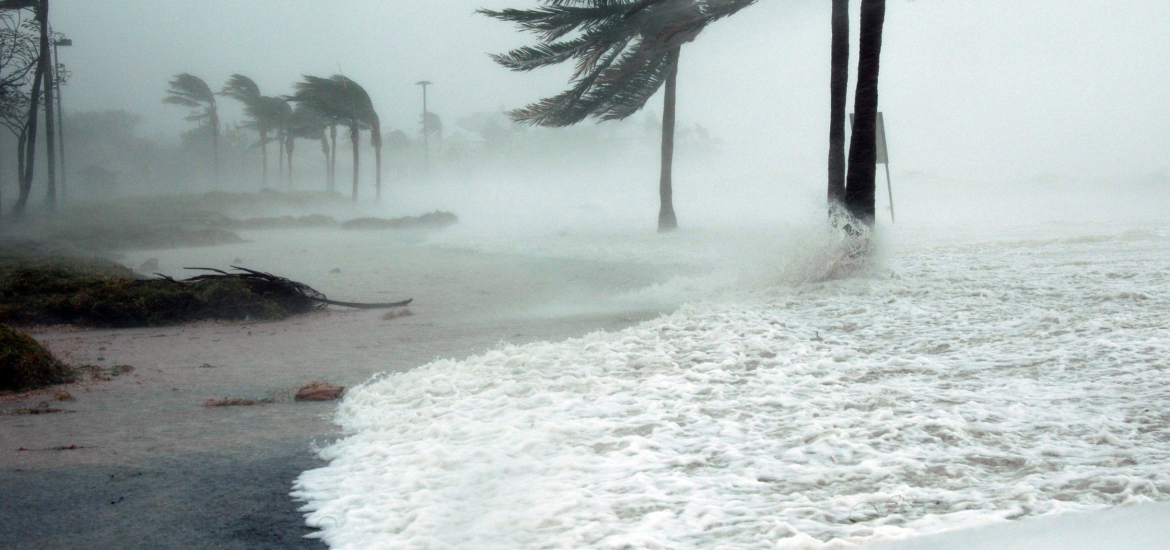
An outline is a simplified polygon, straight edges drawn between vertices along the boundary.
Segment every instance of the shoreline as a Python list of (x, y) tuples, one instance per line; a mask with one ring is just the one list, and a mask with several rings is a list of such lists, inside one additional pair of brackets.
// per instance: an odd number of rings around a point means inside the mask
[[(166, 266), (218, 264), (237, 257), (342, 297), (410, 293), (412, 316), (383, 321), (382, 312), (335, 309), (266, 323), (201, 322), (190, 325), (134, 329), (39, 328), (31, 334), (70, 364), (133, 365), (135, 371), (106, 382), (84, 382), (57, 387), (73, 394), (75, 401), (54, 404), (72, 413), (0, 417), (0, 482), (13, 495), (0, 520), (0, 546), (7, 548), (323, 548), (322, 542), (301, 538), (310, 532), (289, 493), (300, 472), (322, 466), (312, 450), (339, 435), (330, 418), (338, 403), (278, 403), (241, 407), (203, 407), (206, 398), (269, 396), (319, 379), (353, 388), (379, 372), (403, 372), (442, 357), (464, 358), (506, 343), (557, 341), (599, 330), (618, 330), (655, 317), (674, 306), (622, 310), (619, 306), (585, 315), (550, 315), (546, 306), (565, 300), (605, 300), (608, 285), (646, 286), (655, 282), (659, 270), (650, 266), (453, 251), (389, 242), (298, 232), (271, 239), (217, 247), (133, 253), (122, 260), (132, 266), (143, 255), (159, 255)], [(353, 256), (355, 247), (367, 248), (362, 266), (342, 266), (341, 276), (328, 274), (329, 261), (304, 252), (304, 236), (325, 241), (318, 248)], [(4, 398), (4, 408), (30, 407), (52, 395), (44, 391)]]

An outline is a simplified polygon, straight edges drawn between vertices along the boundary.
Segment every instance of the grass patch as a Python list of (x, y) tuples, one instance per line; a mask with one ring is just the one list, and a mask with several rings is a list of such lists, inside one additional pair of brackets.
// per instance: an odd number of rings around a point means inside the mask
[(74, 370), (54, 357), (50, 352), (29, 336), (6, 325), (0, 323), (0, 390), (19, 392), (36, 389), (50, 385), (71, 381), (75, 374)]
[(372, 230), (395, 229), (424, 228), (439, 228), (449, 226), (458, 222), (457, 216), (450, 212), (437, 211), (419, 216), (409, 216), (391, 219), (373, 218), (359, 218), (342, 223), (341, 228), (349, 230)]
[(207, 280), (188, 282), (159, 279), (144, 279), (121, 265), (102, 259), (71, 256), (60, 252), (41, 253), (31, 248), (0, 247), (0, 322), (22, 325), (41, 324), (70, 324), (113, 328), (161, 326), (210, 319), (233, 320), (279, 320), (295, 314), (309, 312), (321, 306), (282, 286), (240, 279)]

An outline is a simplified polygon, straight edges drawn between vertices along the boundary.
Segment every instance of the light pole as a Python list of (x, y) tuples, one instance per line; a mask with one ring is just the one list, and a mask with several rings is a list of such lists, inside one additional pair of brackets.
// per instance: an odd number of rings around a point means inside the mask
[(63, 115), (61, 91), (60, 84), (62, 79), (63, 67), (59, 60), (59, 47), (70, 47), (73, 43), (71, 39), (62, 37), (53, 42), (55, 71), (54, 85), (56, 93), (56, 102), (58, 133), (58, 137), (60, 146), (61, 190), (62, 203), (67, 199), (67, 185), (65, 147), (65, 139), (63, 129)]
[(429, 173), (429, 121), (427, 105), (427, 86), (434, 84), (429, 81), (424, 80), (415, 83), (423, 88), (423, 111), (422, 116), (424, 140), (424, 179), (428, 179)]

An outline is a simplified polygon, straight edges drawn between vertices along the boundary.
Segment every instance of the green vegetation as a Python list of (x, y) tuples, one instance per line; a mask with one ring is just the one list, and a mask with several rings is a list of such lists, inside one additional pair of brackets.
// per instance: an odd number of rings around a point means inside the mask
[(0, 323), (0, 391), (25, 391), (40, 388), (48, 385), (70, 381), (74, 375), (74, 370), (58, 360), (47, 350), (28, 335)]
[(95, 258), (80, 258), (57, 252), (43, 253), (30, 246), (20, 247), (0, 247), (0, 321), (15, 324), (73, 324), (102, 327), (136, 327), (165, 325), (209, 319), (242, 320), (247, 319), (276, 320), (322, 307), (291, 288), (263, 281), (240, 279), (217, 279), (186, 282), (166, 279), (144, 279), (116, 263)]

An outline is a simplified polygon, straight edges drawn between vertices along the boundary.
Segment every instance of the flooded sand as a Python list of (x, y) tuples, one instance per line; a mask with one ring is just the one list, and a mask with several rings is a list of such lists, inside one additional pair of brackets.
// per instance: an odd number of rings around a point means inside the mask
[[(335, 404), (281, 402), (253, 407), (207, 408), (201, 405), (208, 398), (235, 397), (258, 399), (282, 394), (316, 379), (352, 387), (380, 372), (401, 372), (440, 358), (462, 358), (507, 342), (555, 341), (597, 330), (616, 330), (652, 317), (674, 305), (612, 301), (613, 289), (644, 287), (667, 275), (661, 266), (484, 253), (419, 246), (424, 236), (390, 232), (301, 231), (248, 233), (246, 243), (206, 248), (137, 252), (121, 259), (132, 268), (157, 257), (160, 273), (177, 277), (191, 274), (184, 266), (225, 268), (230, 264), (267, 271), (307, 283), (337, 300), (379, 302), (413, 298), (409, 316), (383, 320), (386, 311), (332, 309), (273, 323), (210, 323), (164, 328), (84, 331), (65, 329), (36, 332), (34, 336), (72, 364), (133, 365), (135, 372), (107, 381), (65, 387), (77, 400), (59, 404), (73, 413), (4, 418), (0, 423), (0, 482), (10, 489), (0, 533), (0, 546), (7, 548), (320, 548), (320, 542), (299, 538), (308, 531), (287, 492), (297, 474), (318, 464), (312, 449), (336, 437), (330, 421)], [(5, 408), (31, 406), (52, 396), (44, 393), (5, 402)], [(555, 313), (582, 309), (592, 313), (573, 315)], [(76, 450), (44, 450), (76, 445)]]

